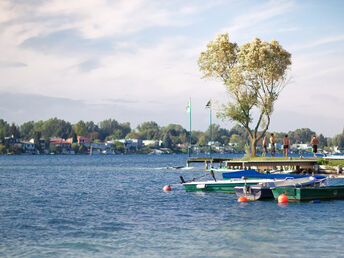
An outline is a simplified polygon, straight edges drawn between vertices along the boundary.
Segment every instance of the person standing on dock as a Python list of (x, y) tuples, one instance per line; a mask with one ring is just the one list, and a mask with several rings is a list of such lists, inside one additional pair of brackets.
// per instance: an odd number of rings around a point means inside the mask
[(267, 136), (265, 135), (263, 139), (262, 146), (263, 144), (263, 152), (262, 156), (265, 157), (266, 157), (267, 151)]
[(313, 149), (314, 157), (316, 157), (317, 149), (317, 145), (319, 144), (319, 140), (317, 139), (316, 135), (313, 135), (312, 137), (311, 144)]
[(274, 157), (275, 153), (275, 142), (274, 135), (275, 134), (271, 133), (270, 141), (271, 149), (271, 156)]
[(289, 140), (288, 135), (284, 135), (286, 136), (283, 138), (283, 157), (285, 154), (285, 157), (288, 157), (288, 152), (290, 145), (290, 138)]

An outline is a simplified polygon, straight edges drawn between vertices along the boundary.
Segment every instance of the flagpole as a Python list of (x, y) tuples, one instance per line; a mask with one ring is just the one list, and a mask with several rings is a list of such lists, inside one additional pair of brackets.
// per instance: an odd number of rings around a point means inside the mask
[(189, 141), (188, 156), (190, 157), (191, 153), (192, 139), (191, 134), (191, 130), (192, 126), (191, 128), (192, 123), (191, 120), (192, 122), (191, 117), (191, 111), (192, 113), (191, 106), (191, 96), (189, 99), (189, 103), (190, 117), (190, 121), (189, 136)]
[(212, 103), (210, 103), (210, 147), (209, 145), (210, 151), (210, 157), (211, 155), (212, 149), (211, 144), (212, 146)]

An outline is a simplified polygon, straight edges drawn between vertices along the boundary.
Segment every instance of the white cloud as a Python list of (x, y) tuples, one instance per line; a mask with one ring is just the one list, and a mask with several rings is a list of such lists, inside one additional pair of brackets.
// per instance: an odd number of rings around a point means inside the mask
[(66, 30), (74, 30), (79, 31), (81, 36), (85, 38), (90, 39), (128, 35), (153, 26), (157, 27), (162, 26), (181, 26), (185, 24), (185, 19), (181, 18), (193, 13), (198, 9), (191, 6), (187, 7), (181, 7), (175, 10), (170, 10), (174, 3), (162, 3), (145, 0), (133, 0), (129, 1), (123, 0), (116, 1), (96, 0), (83, 0), (85, 1), (73, 0), (64, 1), (59, 0), (47, 1), (40, 4), (30, 4), (29, 2), (19, 3), (13, 3), (8, 0), (6, 0), (0, 4), (0, 22), (9, 22), (4, 29), (4, 35), (8, 37), (12, 43), (18, 45), (30, 38), (40, 36), (45, 36), (57, 31)]
[(242, 15), (240, 15), (234, 18), (232, 24), (229, 26), (221, 30), (231, 33), (229, 34), (234, 34), (238, 32), (243, 33), (249, 28), (254, 27), (261, 23), (265, 22), (273, 18), (275, 18), (287, 12), (291, 11), (295, 4), (291, 1), (269, 1), (258, 6), (253, 9), (249, 10)]
[(344, 41), (344, 34), (338, 34), (340, 35), (336, 35), (326, 36), (324, 37), (314, 41), (315, 42), (309, 42), (302, 44), (291, 46), (291, 48), (293, 51), (297, 51), (301, 50), (314, 48), (319, 46), (328, 44), (333, 43)]

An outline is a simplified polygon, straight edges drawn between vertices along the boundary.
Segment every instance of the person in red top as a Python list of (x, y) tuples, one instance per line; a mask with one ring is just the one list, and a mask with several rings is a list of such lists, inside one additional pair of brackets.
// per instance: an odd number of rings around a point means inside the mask
[(284, 135), (286, 136), (283, 138), (283, 157), (285, 154), (285, 157), (288, 157), (288, 152), (290, 145), (290, 141), (288, 137), (288, 135)]
[(317, 149), (317, 145), (319, 144), (319, 140), (317, 139), (316, 135), (313, 135), (311, 142), (311, 144), (313, 149), (314, 157), (316, 157)]

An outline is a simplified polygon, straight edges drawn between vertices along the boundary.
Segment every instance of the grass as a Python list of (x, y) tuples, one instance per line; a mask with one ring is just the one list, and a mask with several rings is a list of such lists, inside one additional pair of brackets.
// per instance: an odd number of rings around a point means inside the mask
[[(325, 160), (322, 158), (309, 157), (303, 158), (292, 157), (292, 160), (317, 160), (319, 165), (338, 166), (338, 165), (344, 167), (344, 160)], [(245, 157), (241, 159), (233, 159), (233, 161), (275, 161), (286, 160), (290, 160), (290, 158), (282, 157), (265, 157), (257, 156), (255, 157)]]
[(344, 167), (344, 160), (328, 160), (320, 159), (318, 162), (318, 164), (322, 165), (335, 166), (340, 166)]
[[(290, 160), (290, 158), (282, 157), (265, 157), (258, 156), (254, 157), (245, 157), (241, 159), (233, 159), (233, 161), (266, 161), (275, 161), (286, 160)], [(312, 157), (302, 158), (292, 157), (292, 160), (315, 160), (317, 159)]]

